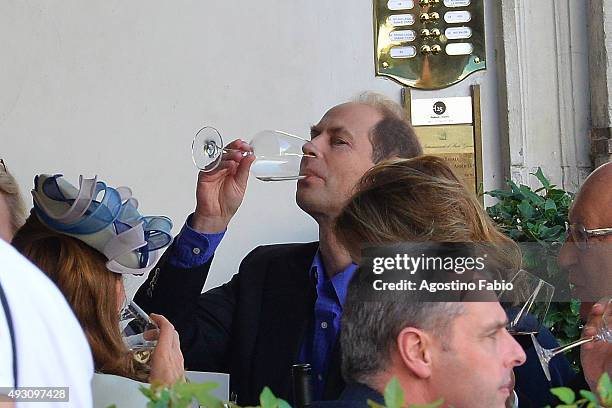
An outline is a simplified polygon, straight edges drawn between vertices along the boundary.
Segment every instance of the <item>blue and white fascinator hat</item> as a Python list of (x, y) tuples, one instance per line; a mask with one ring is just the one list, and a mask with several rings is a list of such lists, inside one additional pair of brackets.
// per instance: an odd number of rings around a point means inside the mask
[(148, 273), (154, 266), (159, 258), (162, 249), (170, 244), (172, 240), (171, 232), (172, 224), (171, 220), (164, 216), (142, 216), (138, 211), (138, 201), (132, 197), (132, 191), (127, 187), (112, 188), (96, 178), (86, 179), (80, 176), (78, 189), (64, 179), (62, 175), (39, 175), (35, 177), (33, 194), (35, 214), (46, 226), (58, 232), (77, 238), (106, 256), (108, 260), (106, 267), (114, 273), (138, 275)]

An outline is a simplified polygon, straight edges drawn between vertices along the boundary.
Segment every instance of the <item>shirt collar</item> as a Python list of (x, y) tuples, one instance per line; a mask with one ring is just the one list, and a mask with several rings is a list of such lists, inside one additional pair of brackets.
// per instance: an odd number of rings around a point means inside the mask
[(316, 283), (317, 288), (319, 288), (327, 281), (331, 280), (332, 285), (341, 306), (344, 304), (348, 290), (348, 286), (352, 277), (358, 266), (357, 264), (352, 263), (343, 270), (335, 275), (330, 280), (327, 276), (323, 262), (319, 250), (317, 250), (311, 266), (311, 277)]

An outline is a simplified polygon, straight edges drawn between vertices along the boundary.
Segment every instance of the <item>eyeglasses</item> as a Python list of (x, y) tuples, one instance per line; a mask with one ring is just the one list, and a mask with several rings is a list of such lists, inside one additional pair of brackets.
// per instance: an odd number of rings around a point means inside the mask
[(568, 226), (569, 234), (579, 249), (586, 249), (589, 238), (594, 237), (599, 237), (603, 236), (612, 235), (612, 227), (607, 228), (591, 229), (587, 229), (581, 224), (572, 224)]
[(8, 172), (7, 171), (6, 165), (3, 159), (0, 159), (0, 164), (1, 164), (4, 171), (4, 172)]

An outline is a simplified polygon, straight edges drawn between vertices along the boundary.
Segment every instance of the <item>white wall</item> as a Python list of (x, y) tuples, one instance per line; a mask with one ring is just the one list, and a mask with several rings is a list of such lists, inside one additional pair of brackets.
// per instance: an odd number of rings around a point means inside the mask
[(591, 119), (594, 130), (592, 135), (593, 145), (593, 160), (595, 167), (612, 160), (612, 136), (610, 132), (612, 128), (612, 0), (590, 0), (586, 12), (589, 34), (589, 68), (591, 92)]
[(527, 184), (537, 184), (536, 179), (530, 175), (540, 166), (553, 183), (567, 190), (576, 191), (591, 170), (590, 147), (590, 131), (589, 46), (587, 32), (587, 10), (585, 0), (504, 0), (501, 7), (503, 26), (503, 57), (505, 64), (502, 77), (506, 80), (501, 85), (504, 115), (507, 120), (504, 131), (510, 146), (510, 164), (512, 177), (515, 181)]
[[(131, 185), (145, 214), (168, 214), (175, 222), (176, 232), (193, 208), (196, 172), (190, 157), (190, 144), (195, 131), (204, 124), (216, 126), (228, 139), (245, 138), (263, 128), (277, 128), (304, 135), (328, 108), (366, 89), (383, 92), (399, 102), (399, 85), (373, 76), (372, 2), (364, 0), (221, 1), (67, 0), (1, 0), (0, 5), (0, 90), (0, 153), (27, 193), (35, 172), (62, 172), (75, 183), (79, 174), (98, 175), (111, 185)], [(294, 205), (294, 182), (271, 184), (252, 179), (244, 202), (218, 252), (207, 288), (227, 281), (247, 252), (261, 243), (316, 240), (316, 224)], [(494, 44), (493, 1), (488, 1), (489, 71), (472, 76), (468, 82), (482, 82), (483, 90), (485, 189), (499, 186), (503, 173), (497, 121), (498, 110)], [(446, 93), (467, 94), (467, 83)], [(418, 92), (414, 97), (432, 97)]]

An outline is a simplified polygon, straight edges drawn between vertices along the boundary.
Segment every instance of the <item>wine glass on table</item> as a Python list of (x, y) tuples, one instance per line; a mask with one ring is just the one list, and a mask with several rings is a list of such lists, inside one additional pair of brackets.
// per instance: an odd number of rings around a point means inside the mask
[(132, 301), (125, 303), (120, 312), (119, 322), (121, 334), (125, 345), (132, 354), (134, 360), (144, 365), (148, 364), (159, 337), (159, 328), (141, 308)]
[(251, 153), (223, 147), (223, 139), (218, 130), (212, 127), (206, 126), (198, 131), (192, 142), (192, 157), (195, 165), (203, 172), (210, 172), (217, 168), (225, 154), (237, 151), (244, 155), (253, 155), (257, 158), (252, 165), (251, 172), (258, 179), (264, 181), (274, 181), (297, 180), (306, 177), (299, 174), (301, 158), (306, 157), (315, 157), (315, 155), (302, 152), (302, 146), (309, 140), (278, 130), (265, 130), (255, 134), (249, 143), (253, 150)]
[(551, 349), (547, 349), (543, 348), (535, 337), (536, 336), (531, 335), (534, 346), (540, 362), (548, 380), (551, 380), (549, 365), (552, 358), (573, 348), (588, 343), (598, 341), (603, 341), (608, 343), (612, 343), (612, 299), (609, 299), (606, 303), (601, 325), (594, 336), (586, 336), (562, 346)]
[(508, 331), (523, 348), (526, 349), (532, 346), (531, 336), (535, 337), (539, 332), (544, 322), (550, 304), (554, 294), (554, 288), (552, 285), (529, 272), (521, 269), (515, 275), (510, 281), (513, 289), (504, 291), (499, 296), (499, 300), (507, 315), (508, 321), (506, 328)]

